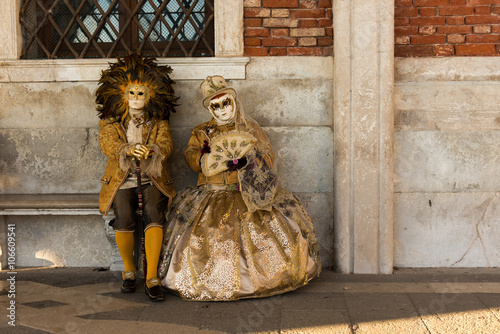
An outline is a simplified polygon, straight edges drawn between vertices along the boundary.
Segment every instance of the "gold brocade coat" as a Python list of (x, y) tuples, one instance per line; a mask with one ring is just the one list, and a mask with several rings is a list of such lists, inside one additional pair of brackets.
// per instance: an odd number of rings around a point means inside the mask
[[(126, 159), (125, 155), (126, 149), (131, 144), (127, 142), (126, 129), (130, 121), (130, 117), (127, 117), (123, 125), (117, 118), (102, 119), (99, 123), (100, 128), (99, 137), (99, 143), (102, 151), (108, 158), (104, 174), (101, 180), (102, 185), (99, 198), (99, 209), (102, 215), (106, 215), (110, 211), (111, 205), (117, 192), (126, 179), (133, 166), (124, 167), (123, 160)], [(173, 142), (168, 121), (151, 120), (144, 124), (142, 134), (143, 144), (148, 145), (155, 151), (152, 157), (145, 161), (141, 162), (141, 167), (152, 182), (163, 194), (169, 198), (169, 205), (176, 194), (167, 164), (167, 160), (173, 150)]]
[[(192, 131), (184, 156), (188, 167), (194, 171), (199, 173), (197, 184), (198, 186), (206, 184), (215, 184), (220, 185), (238, 183), (238, 171), (225, 171), (209, 177), (205, 176), (200, 165), (201, 151), (204, 141), (208, 141), (210, 146), (210, 140), (215, 137), (229, 131), (235, 130), (235, 126), (234, 123), (227, 125), (218, 126), (214, 118), (211, 119), (211, 120), (195, 127)], [(274, 153), (270, 145), (266, 145), (266, 148), (269, 153), (262, 156), (268, 166), (271, 168), (275, 159)], [(259, 141), (265, 143), (269, 142), (264, 132), (259, 128), (259, 132), (251, 134)]]

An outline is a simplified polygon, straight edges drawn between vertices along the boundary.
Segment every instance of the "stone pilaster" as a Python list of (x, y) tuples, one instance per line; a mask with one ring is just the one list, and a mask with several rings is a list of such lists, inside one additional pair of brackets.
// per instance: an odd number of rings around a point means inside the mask
[(0, 59), (17, 59), (21, 48), (20, 44), (20, 27), (18, 23), (18, 14), (20, 6), (20, 0), (0, 0), (0, 8), (3, 8), (0, 12), (0, 39), (2, 42), (2, 46), (0, 49)]
[(394, 0), (336, 0), (333, 7), (334, 17), (334, 94), (335, 172), (334, 176), (335, 216), (335, 243), (337, 268), (342, 272), (349, 273), (392, 273), (393, 261), (393, 124), (394, 48), (393, 36), (394, 18)]
[(215, 57), (243, 56), (244, 49), (243, 40), (243, 1), (223, 0), (214, 0), (214, 6), (216, 15), (214, 24), (215, 34)]

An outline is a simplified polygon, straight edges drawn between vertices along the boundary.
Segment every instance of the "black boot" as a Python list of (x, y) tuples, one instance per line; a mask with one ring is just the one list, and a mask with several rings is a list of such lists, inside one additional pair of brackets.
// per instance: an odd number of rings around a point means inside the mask
[(124, 293), (131, 293), (136, 291), (136, 276), (135, 272), (130, 271), (122, 272), (122, 280), (123, 280), (121, 288), (121, 292)]
[(157, 278), (151, 278), (146, 282), (145, 287), (145, 293), (149, 296), (150, 300), (155, 302), (158, 301), (162, 301), (164, 300), (164, 296), (163, 292), (161, 288), (160, 280)]

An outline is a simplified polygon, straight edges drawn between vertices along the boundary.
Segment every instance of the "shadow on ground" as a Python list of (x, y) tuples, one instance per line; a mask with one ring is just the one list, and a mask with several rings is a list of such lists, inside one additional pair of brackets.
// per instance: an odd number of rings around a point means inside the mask
[[(81, 312), (75, 317), (88, 320), (119, 321), (177, 325), (200, 332), (245, 333), (362, 333), (400, 333), (404, 327), (406, 333), (484, 333), (500, 332), (500, 272), (499, 268), (483, 269), (397, 269), (393, 275), (346, 275), (324, 270), (320, 278), (315, 279), (308, 285), (293, 292), (269, 298), (245, 300), (230, 302), (201, 302), (185, 301), (174, 295), (167, 293), (165, 302), (153, 303), (149, 301), (142, 286), (134, 294), (123, 294), (119, 292), (121, 274), (100, 268), (41, 268), (19, 270), (16, 275), (16, 285), (25, 282), (34, 282), (57, 288), (66, 289), (92, 291), (91, 285), (99, 286), (112, 284), (112, 288), (102, 293), (97, 290), (88, 294), (90, 299), (94, 298), (95, 306), (103, 296), (130, 303), (131, 307), (109, 310), (104, 307), (90, 307), (88, 312)], [(25, 301), (22, 305), (35, 309), (57, 310), (64, 302), (47, 299), (39, 301), (34, 294), (33, 302)], [(15, 333), (52, 333), (33, 328), (21, 326), (17, 328), (6, 328)], [(9, 275), (6, 271), (0, 273), (0, 278), (4, 283)], [(8, 290), (5, 286), (0, 296), (5, 298)], [(476, 332), (471, 326), (478, 326), (481, 330)]]

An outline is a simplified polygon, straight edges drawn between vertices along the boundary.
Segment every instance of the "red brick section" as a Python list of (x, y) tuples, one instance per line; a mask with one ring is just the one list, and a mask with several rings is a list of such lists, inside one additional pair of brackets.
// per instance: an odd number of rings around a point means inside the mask
[(333, 41), (332, 0), (244, 0), (244, 33), (245, 55), (250, 56), (329, 56), (333, 54)]
[(500, 0), (395, 0), (395, 56), (402, 57), (456, 56), (500, 56)]

